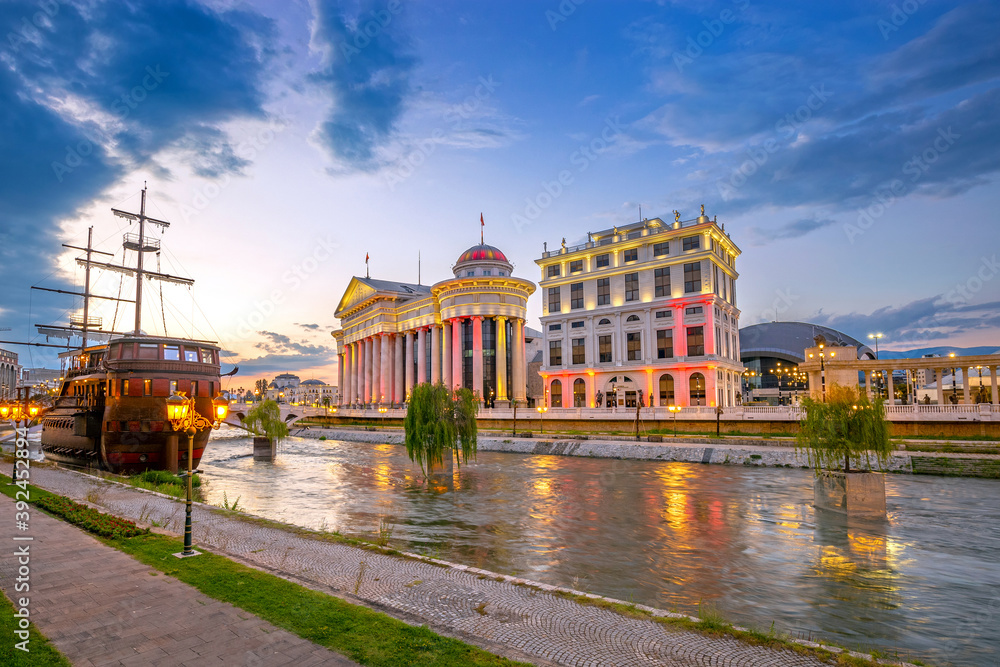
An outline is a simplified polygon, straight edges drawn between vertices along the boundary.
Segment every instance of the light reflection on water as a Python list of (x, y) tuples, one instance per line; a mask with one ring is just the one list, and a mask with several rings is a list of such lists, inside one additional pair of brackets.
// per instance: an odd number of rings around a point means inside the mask
[(530, 579), (690, 613), (706, 602), (738, 623), (789, 630), (799, 636), (823, 637), (853, 647), (888, 649), (943, 664), (995, 664), (1000, 650), (1000, 483), (995, 480), (898, 476), (887, 477), (888, 523), (850, 523), (812, 509), (812, 472), (800, 470), (491, 453), (480, 453), (477, 462), (428, 484), (400, 446), (289, 438), (273, 464), (253, 461), (248, 437), (214, 437), (202, 464), (208, 502), (221, 505), (223, 492), (251, 513), (299, 525), (375, 537), (381, 516), (395, 524), (393, 540), (409, 550)]

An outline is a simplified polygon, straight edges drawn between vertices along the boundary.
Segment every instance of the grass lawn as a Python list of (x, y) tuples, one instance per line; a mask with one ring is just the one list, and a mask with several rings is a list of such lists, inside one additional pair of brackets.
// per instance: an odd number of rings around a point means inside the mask
[[(51, 666), (70, 667), (71, 663), (31, 624), (29, 628), (28, 653), (15, 648), (14, 644), (22, 640), (12, 633), (18, 629), (18, 619), (14, 617), (15, 607), (6, 596), (2, 595), (0, 599), (0, 634), (4, 639), (0, 643), (0, 664), (11, 667), (26, 667)], [(25, 593), (29, 598), (31, 593)]]

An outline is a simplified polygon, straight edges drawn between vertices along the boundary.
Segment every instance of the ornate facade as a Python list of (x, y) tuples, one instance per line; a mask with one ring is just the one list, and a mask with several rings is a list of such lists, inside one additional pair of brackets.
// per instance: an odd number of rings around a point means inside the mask
[(454, 277), (429, 286), (353, 276), (335, 312), (343, 327), (332, 334), (338, 343), (340, 406), (399, 405), (406, 402), (415, 384), (443, 382), (448, 387), (473, 389), (483, 400), (502, 408), (514, 399), (525, 402), (526, 371), (524, 330), (527, 299), (536, 289), (532, 282), (511, 276), (512, 267), (501, 250), (481, 243), (464, 252), (453, 267)]
[(0, 399), (13, 398), (16, 394), (16, 389), (19, 385), (20, 381), (20, 367), (18, 364), (18, 354), (0, 349)]
[(658, 217), (589, 234), (585, 244), (545, 252), (536, 262), (541, 270), (543, 357), (541, 371), (550, 407), (634, 407), (638, 401), (648, 406), (731, 406), (737, 404), (742, 370), (738, 342), (739, 311), (736, 305), (736, 260), (741, 251), (715, 221), (710, 219), (703, 214), (694, 220), (665, 222)]

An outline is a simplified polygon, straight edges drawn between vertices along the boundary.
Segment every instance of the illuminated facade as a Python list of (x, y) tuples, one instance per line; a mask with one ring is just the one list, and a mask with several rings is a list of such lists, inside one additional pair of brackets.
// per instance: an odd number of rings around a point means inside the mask
[(480, 243), (464, 252), (452, 268), (454, 277), (429, 286), (353, 276), (335, 312), (343, 327), (332, 333), (338, 344), (340, 406), (399, 405), (406, 401), (415, 384), (443, 382), (447, 387), (468, 388), (498, 407), (506, 407), (513, 398), (525, 403), (526, 370), (524, 329), (527, 299), (536, 289), (532, 282), (511, 276), (512, 266), (499, 249)]
[(645, 406), (731, 406), (737, 404), (742, 368), (739, 351), (736, 259), (741, 253), (724, 229), (704, 215), (693, 220), (668, 222), (655, 218), (589, 234), (585, 244), (545, 252), (536, 262), (541, 269), (543, 356), (541, 370), (551, 407), (634, 407), (640, 398)]
[(20, 367), (18, 364), (18, 354), (0, 349), (0, 399), (13, 398), (16, 393), (16, 389), (19, 385), (20, 375)]

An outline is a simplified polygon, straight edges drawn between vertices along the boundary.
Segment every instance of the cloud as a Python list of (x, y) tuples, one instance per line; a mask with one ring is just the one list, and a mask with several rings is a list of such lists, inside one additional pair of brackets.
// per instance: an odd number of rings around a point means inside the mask
[(835, 220), (828, 218), (819, 218), (813, 217), (796, 220), (774, 228), (762, 228), (754, 226), (748, 229), (751, 240), (751, 245), (759, 246), (776, 240), (797, 238), (820, 228), (835, 224)]
[(304, 329), (311, 330), (315, 331), (320, 329), (320, 325), (313, 323), (304, 324), (300, 323), (294, 323), (295, 325), (300, 327)]
[(389, 12), (384, 5), (362, 0), (360, 9), (351, 16), (341, 13), (339, 4), (324, 0), (313, 0), (314, 20), (311, 41), (312, 48), (323, 54), (322, 67), (311, 75), (311, 80), (331, 96), (332, 107), (316, 130), (315, 137), (339, 165), (351, 170), (372, 172), (380, 167), (379, 149), (391, 141), (412, 89), (411, 80), (416, 62), (390, 33), (398, 33), (399, 17)]
[(311, 345), (303, 341), (298, 343), (291, 340), (289, 336), (273, 332), (263, 331), (256, 332), (267, 340), (257, 343), (253, 346), (271, 354), (281, 354), (296, 353), (300, 355), (316, 355), (326, 358), (335, 353), (331, 347), (319, 345)]

